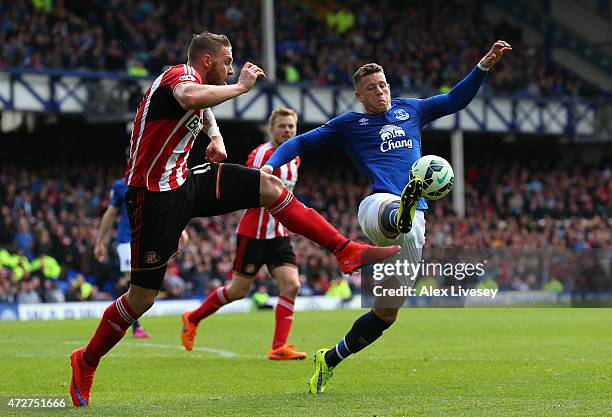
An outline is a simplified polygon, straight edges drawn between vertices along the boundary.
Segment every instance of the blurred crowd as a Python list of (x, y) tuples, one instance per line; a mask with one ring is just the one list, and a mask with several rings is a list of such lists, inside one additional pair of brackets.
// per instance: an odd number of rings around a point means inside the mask
[[(108, 166), (76, 163), (67, 167), (50, 166), (38, 170), (27, 169), (15, 164), (1, 164), (0, 169), (0, 302), (52, 302), (102, 299), (116, 296), (126, 289), (128, 281), (120, 278), (116, 264), (96, 262), (93, 255), (93, 243), (101, 215), (108, 203), (109, 189), (114, 179)], [(466, 171), (466, 218), (460, 218), (453, 213), (450, 197), (434, 203), (427, 214), (427, 248), (460, 248), (464, 250), (500, 250), (532, 252), (548, 248), (563, 249), (612, 248), (612, 168), (610, 164), (594, 166), (577, 163), (526, 164), (497, 161), (492, 167), (472, 165)], [(235, 248), (235, 231), (241, 213), (193, 220), (188, 227), (189, 240), (174, 264), (169, 267), (164, 284), (163, 296), (170, 298), (199, 297), (230, 279)], [(357, 176), (350, 168), (340, 166), (333, 169), (327, 167), (325, 177), (317, 174), (320, 170), (312, 167), (303, 169), (295, 192), (299, 199), (319, 211), (342, 232), (352, 239), (363, 239), (356, 217), (359, 201), (370, 192), (366, 180)], [(304, 238), (292, 236), (299, 265), (302, 295), (320, 295), (337, 291), (344, 294), (348, 283), (353, 291), (359, 291), (359, 276), (342, 277), (334, 257)], [(541, 289), (543, 283), (530, 277), (515, 280), (515, 274), (499, 264), (496, 275), (489, 277), (504, 285), (504, 289)], [(258, 283), (272, 294), (277, 290), (263, 267), (258, 276)]]
[(165, 65), (186, 62), (186, 48), (193, 34), (205, 30), (232, 35), (234, 55), (241, 59), (258, 59), (261, 48), (260, 42), (261, 30), (259, 15), (259, 8), (256, 4), (241, 0), (225, 1), (215, 0), (203, 2), (197, 0), (177, 1), (145, 0), (112, 0), (101, 2), (84, 2), (77, 0), (16, 0), (0, 3), (1, 18), (0, 23), (0, 66), (101, 70), (125, 72), (131, 75), (138, 76), (160, 73)]
[[(494, 25), (485, 19), (477, 3), (464, 7), (438, 0), (427, 2), (385, 0), (375, 3), (360, 1), (324, 2), (275, 1), (276, 46), (279, 79), (283, 82), (349, 86), (356, 67), (374, 60), (385, 67), (388, 80), (395, 90), (412, 90), (427, 95), (447, 91), (468, 72), (496, 39), (506, 39), (513, 45), (512, 58), (500, 62), (483, 88), (493, 93), (542, 96), (595, 96), (598, 90), (550, 60), (550, 53), (526, 41), (520, 29), (502, 21)], [(104, 2), (85, 2), (74, 0), (16, 0), (0, 3), (0, 67), (56, 68), (122, 72), (136, 77), (160, 73), (167, 64), (183, 62), (192, 33), (204, 30), (229, 34), (237, 67), (247, 60), (261, 64), (261, 20), (259, 3), (242, 0), (210, 1), (111, 0)], [(101, 215), (108, 204), (108, 189), (122, 169), (107, 161), (68, 164), (46, 160), (42, 151), (38, 156), (45, 161), (34, 168), (4, 161), (0, 166), (0, 302), (56, 302), (112, 298), (124, 292), (129, 282), (118, 273), (116, 255), (106, 264), (94, 260), (93, 244)], [(492, 166), (471, 165), (467, 170), (466, 217), (455, 216), (449, 197), (433, 204), (427, 215), (427, 248), (461, 248), (465, 250), (508, 250), (507, 254), (556, 248), (575, 250), (612, 247), (611, 165), (554, 162), (525, 163), (496, 161)], [(235, 214), (192, 221), (188, 227), (189, 240), (165, 277), (163, 296), (170, 298), (199, 297), (230, 279), (235, 247), (235, 230), (241, 214)], [(350, 239), (364, 239), (355, 217), (360, 200), (369, 193), (368, 183), (348, 168), (326, 169), (324, 178), (313, 169), (302, 171), (295, 195), (320, 212)], [(359, 276), (342, 277), (333, 257), (302, 237), (292, 237), (300, 269), (301, 295), (345, 294), (360, 290)], [(540, 289), (544, 284), (535, 277), (549, 276), (529, 266), (535, 261), (525, 258), (516, 271), (497, 263), (490, 278), (504, 289)], [(264, 268), (258, 275), (259, 286), (272, 294), (277, 290)]]
[(418, 91), (425, 95), (448, 91), (472, 69), (496, 39), (505, 39), (514, 47), (510, 57), (501, 61), (490, 75), (484, 89), (495, 94), (513, 94), (527, 96), (593, 96), (598, 90), (550, 60), (550, 54), (541, 47), (525, 41), (521, 29), (505, 21), (492, 25), (482, 14), (481, 4), (476, 2), (460, 5), (451, 2), (434, 0), (426, 2), (407, 1), (359, 2), (336, 2), (334, 7), (321, 9), (310, 13), (297, 3), (282, 3), (278, 6), (281, 16), (277, 20), (277, 42), (284, 64), (284, 79), (289, 80), (297, 78), (323, 85), (350, 85), (355, 69), (367, 62), (376, 62), (384, 66), (388, 82), (396, 89)]
[(473, 165), (466, 170), (466, 216), (464, 220), (453, 214), (450, 199), (439, 200), (433, 207), (429, 216), (442, 220), (428, 223), (428, 239), (433, 246), (450, 246), (466, 248), (482, 247), (539, 248), (550, 246), (579, 249), (590, 248), (612, 247), (612, 238), (609, 220), (612, 215), (612, 165), (608, 164), (598, 168), (568, 162), (533, 160), (530, 164), (520, 163), (497, 163), (486, 166)]
[[(351, 85), (353, 72), (362, 64), (374, 61), (384, 66), (389, 81), (396, 90), (412, 90), (421, 94), (444, 93), (465, 76), (496, 39), (506, 39), (513, 45), (512, 58), (501, 61), (484, 88), (493, 93), (541, 96), (595, 96), (599, 90), (553, 62), (550, 52), (524, 40), (521, 29), (503, 21), (494, 25), (483, 18), (480, 3), (464, 5), (438, 0), (428, 2), (385, 0), (374, 3), (354, 0), (338, 2), (275, 2), (276, 45), (279, 80), (291, 83), (301, 82), (317, 85)], [(123, 72), (137, 77), (158, 74), (166, 65), (184, 62), (191, 35), (205, 30), (227, 34), (232, 42), (237, 67), (247, 60), (261, 65), (262, 29), (259, 3), (242, 0), (210, 1), (113, 0), (102, 2), (83, 2), (75, 0), (15, 0), (0, 3), (0, 66), (102, 70)]]

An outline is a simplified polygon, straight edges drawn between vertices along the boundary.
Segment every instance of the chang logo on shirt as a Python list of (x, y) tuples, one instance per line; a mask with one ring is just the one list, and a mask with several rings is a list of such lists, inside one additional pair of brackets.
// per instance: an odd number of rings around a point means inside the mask
[[(406, 134), (403, 128), (395, 125), (390, 124), (382, 127), (379, 132), (382, 142), (379, 149), (383, 152), (387, 152), (390, 150), (399, 148), (403, 147), (412, 148), (412, 139), (406, 139)], [(403, 139), (396, 139), (401, 138)]]

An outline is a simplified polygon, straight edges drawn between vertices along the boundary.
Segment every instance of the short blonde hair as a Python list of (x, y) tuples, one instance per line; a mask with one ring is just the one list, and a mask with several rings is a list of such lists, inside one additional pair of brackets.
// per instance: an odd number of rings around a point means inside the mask
[(357, 89), (360, 81), (364, 77), (376, 73), (381, 72), (385, 73), (383, 67), (375, 63), (369, 63), (360, 67), (355, 73), (353, 77), (353, 84), (355, 89)]
[(219, 52), (222, 46), (226, 46), (231, 48), (231, 44), (226, 35), (220, 34), (216, 34), (205, 31), (205, 32), (198, 34), (193, 34), (193, 37), (188, 49), (188, 60), (192, 62), (196, 61), (199, 56), (204, 53), (208, 53), (214, 55)]
[(298, 117), (297, 113), (293, 110), (288, 108), (284, 108), (280, 107), (282, 108), (277, 108), (273, 110), (269, 117), (269, 128), (273, 128), (275, 124), (277, 118), (283, 116), (292, 116), (295, 118), (296, 124), (297, 126)]

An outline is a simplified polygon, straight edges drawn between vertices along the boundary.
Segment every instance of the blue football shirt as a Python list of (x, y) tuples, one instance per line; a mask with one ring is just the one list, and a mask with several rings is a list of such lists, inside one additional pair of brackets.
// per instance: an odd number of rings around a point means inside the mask
[[(400, 195), (408, 181), (411, 166), (421, 155), (421, 131), (425, 125), (436, 119), (461, 110), (473, 99), (485, 78), (486, 72), (476, 67), (448, 93), (424, 99), (406, 98), (396, 98), (392, 100), (390, 109), (380, 114), (349, 112), (336, 117), (318, 128), (297, 136), (283, 143), (266, 163), (275, 168), (284, 164), (303, 152), (325, 144), (341, 146), (349, 156), (358, 170), (371, 181), (372, 193), (382, 192)], [(427, 204), (424, 198), (420, 200), (417, 209), (427, 209)]]
[(111, 192), (110, 199), (111, 204), (119, 210), (120, 218), (116, 240), (118, 244), (126, 243), (130, 243), (131, 239), (131, 228), (127, 212), (127, 208), (125, 200), (125, 196), (127, 189), (124, 177), (114, 182)]

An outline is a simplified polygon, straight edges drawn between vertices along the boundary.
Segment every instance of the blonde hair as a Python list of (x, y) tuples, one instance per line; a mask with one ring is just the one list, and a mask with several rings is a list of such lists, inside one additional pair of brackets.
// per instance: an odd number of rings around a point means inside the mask
[(369, 63), (360, 67), (355, 73), (353, 77), (353, 84), (355, 89), (357, 89), (360, 81), (364, 77), (376, 73), (380, 72), (384, 72), (383, 67), (375, 63)]
[(284, 108), (280, 107), (282, 108), (277, 108), (273, 110), (269, 117), (269, 128), (273, 128), (275, 124), (277, 118), (283, 116), (293, 116), (295, 119), (297, 124), (298, 117), (297, 113), (293, 110), (288, 108)]
[(205, 32), (198, 34), (193, 34), (193, 37), (188, 49), (188, 60), (191, 62), (195, 62), (200, 55), (207, 52), (212, 55), (217, 54), (223, 45), (231, 48), (231, 44), (226, 35), (220, 34), (216, 34), (205, 31)]

